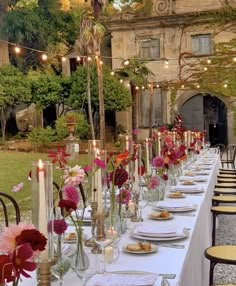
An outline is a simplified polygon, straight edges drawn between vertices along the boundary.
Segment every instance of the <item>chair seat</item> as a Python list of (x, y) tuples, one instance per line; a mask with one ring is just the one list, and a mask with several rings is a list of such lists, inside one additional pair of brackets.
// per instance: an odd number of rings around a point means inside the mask
[(216, 245), (218, 246), (213, 246), (206, 249), (205, 252), (205, 257), (212, 261), (217, 262), (215, 263), (220, 263), (236, 265), (236, 245)]
[(232, 169), (224, 168), (220, 168), (219, 171), (222, 172), (232, 173), (236, 173), (236, 170)]
[(218, 178), (225, 178), (225, 179), (229, 178), (233, 178), (234, 179), (235, 178), (236, 180), (236, 174), (231, 173), (233, 174), (226, 173), (224, 174), (220, 174), (219, 173)]
[(233, 188), (223, 188), (217, 187), (219, 188), (215, 188), (214, 193), (217, 194), (227, 194), (231, 195), (235, 194), (236, 196), (236, 190), (235, 188), (231, 189)]
[(223, 183), (218, 183), (214, 186), (217, 188), (217, 187), (232, 188), (236, 188), (236, 183), (228, 183), (230, 182), (226, 183), (225, 182)]
[(220, 195), (222, 196), (217, 195), (219, 196), (214, 196), (212, 197), (212, 201), (220, 203), (220, 202), (223, 203), (236, 203), (236, 196), (228, 196)]
[(227, 214), (231, 215), (236, 214), (236, 205), (235, 207), (233, 206), (213, 206), (211, 209), (211, 211), (217, 214)]
[(218, 177), (217, 180), (217, 182), (221, 184), (222, 183), (232, 183), (236, 184), (236, 177), (234, 178), (222, 178)]

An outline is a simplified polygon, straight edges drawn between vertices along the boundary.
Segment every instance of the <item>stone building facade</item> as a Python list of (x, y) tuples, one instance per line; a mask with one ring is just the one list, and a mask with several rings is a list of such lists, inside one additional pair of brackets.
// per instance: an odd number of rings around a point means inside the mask
[[(196, 79), (190, 87), (184, 84), (192, 79), (191, 69), (199, 58), (209, 59), (214, 56), (215, 47), (218, 43), (231, 41), (236, 38), (236, 19), (229, 23), (214, 22), (214, 11), (236, 8), (236, 0), (153, 0), (153, 7), (149, 16), (130, 14), (116, 14), (107, 24), (111, 36), (112, 68), (117, 69), (121, 67), (124, 60), (136, 57), (147, 61), (147, 67), (154, 73), (149, 77), (149, 81), (155, 83), (154, 96), (153, 119), (153, 127), (171, 122), (177, 113), (183, 114), (187, 128), (195, 128), (207, 131), (207, 137), (212, 144), (221, 143), (235, 143), (236, 138), (233, 131), (234, 119), (233, 109), (236, 104), (233, 96), (226, 97), (215, 92), (214, 88), (207, 90), (201, 89)], [(142, 132), (138, 135), (142, 138), (148, 137), (148, 90), (138, 92), (139, 99), (138, 114), (139, 127)], [(126, 130), (131, 130), (131, 115), (130, 111), (116, 113), (116, 121), (124, 126)], [(173, 90), (170, 86), (177, 83), (178, 87), (173, 98)], [(182, 55), (188, 55), (183, 59)], [(181, 66), (183, 60), (185, 65)]]

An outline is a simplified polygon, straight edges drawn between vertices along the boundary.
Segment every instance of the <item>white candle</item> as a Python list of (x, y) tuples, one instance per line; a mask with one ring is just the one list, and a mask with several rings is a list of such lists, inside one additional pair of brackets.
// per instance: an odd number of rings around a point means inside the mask
[[(102, 191), (102, 172), (100, 167), (95, 174), (96, 178), (96, 193), (97, 209), (97, 213), (100, 214), (103, 212), (103, 208)], [(96, 157), (101, 160), (100, 151), (97, 147), (96, 152)]]
[(161, 154), (161, 134), (159, 131), (157, 135), (157, 140), (158, 152), (158, 156), (162, 155)]
[(111, 246), (107, 246), (105, 249), (104, 254), (104, 258), (106, 262), (111, 263), (113, 260), (113, 247)]
[[(39, 191), (39, 209), (38, 216), (39, 214), (38, 225), (38, 229), (47, 239), (48, 233), (47, 228), (47, 224), (46, 203), (45, 183), (45, 177), (44, 179), (45, 173), (43, 168), (43, 164), (41, 158), (38, 163), (38, 169)], [(47, 246), (45, 250), (41, 252), (41, 258), (44, 260), (48, 258), (48, 253)]]
[(107, 237), (108, 238), (112, 238), (113, 240), (117, 239), (118, 235), (117, 231), (116, 231), (112, 228), (110, 229), (108, 229), (106, 233)]
[(149, 156), (150, 158), (149, 149), (149, 140), (150, 139), (146, 138), (146, 170), (147, 174), (150, 174), (150, 159)]
[(125, 149), (129, 151), (129, 136), (125, 136)]
[(173, 135), (173, 142), (175, 145), (176, 141), (176, 132), (174, 130)]
[(139, 185), (138, 167), (138, 154), (136, 160), (135, 158), (134, 167), (134, 190), (136, 193), (139, 189), (138, 187)]

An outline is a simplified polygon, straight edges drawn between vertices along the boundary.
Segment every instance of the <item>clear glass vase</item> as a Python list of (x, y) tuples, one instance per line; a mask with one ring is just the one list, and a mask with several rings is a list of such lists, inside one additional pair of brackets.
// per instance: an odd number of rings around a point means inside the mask
[(62, 253), (63, 243), (63, 236), (58, 234), (57, 239), (56, 255), (57, 259), (56, 264), (52, 266), (51, 270), (53, 275), (54, 275), (57, 280), (59, 285), (62, 286), (64, 283), (64, 278), (65, 274), (69, 271), (70, 267), (70, 263), (69, 258)]
[(76, 248), (74, 255), (71, 259), (70, 261), (71, 265), (71, 267), (76, 274), (80, 277), (79, 274), (82, 271), (84, 271), (88, 269), (89, 267), (89, 260), (88, 256), (84, 250), (83, 235), (83, 229), (79, 228), (77, 231), (77, 235)]

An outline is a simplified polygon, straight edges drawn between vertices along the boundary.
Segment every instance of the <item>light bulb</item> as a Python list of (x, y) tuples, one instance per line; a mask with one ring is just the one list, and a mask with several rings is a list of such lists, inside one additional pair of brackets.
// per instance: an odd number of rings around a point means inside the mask
[(41, 54), (43, 55), (41, 57), (43, 61), (46, 61), (48, 58), (49, 57), (45, 54)]
[(21, 51), (21, 49), (17, 46), (16, 45), (14, 49), (16, 54), (19, 54)]

